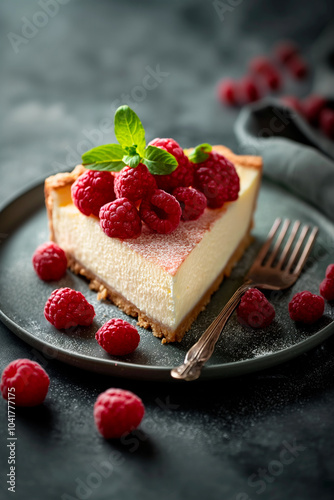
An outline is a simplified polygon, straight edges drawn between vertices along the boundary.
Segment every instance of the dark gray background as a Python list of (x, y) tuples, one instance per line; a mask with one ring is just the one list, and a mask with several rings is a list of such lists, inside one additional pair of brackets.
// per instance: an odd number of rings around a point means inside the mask
[[(320, 347), (284, 366), (256, 375), (231, 380), (192, 384), (161, 384), (121, 380), (90, 374), (49, 359), (41, 359), (53, 382), (46, 402), (41, 408), (17, 411), (17, 498), (52, 499), (68, 498), (163, 499), (200, 498), (237, 500), (264, 499), (325, 500), (333, 497), (333, 454), (332, 411), (334, 400), (333, 371), (334, 340), (330, 339)], [(204, 141), (237, 147), (232, 129), (238, 111), (222, 107), (217, 101), (215, 93), (217, 81), (224, 76), (242, 76), (249, 57), (268, 50), (277, 39), (291, 37), (301, 44), (306, 58), (318, 35), (334, 13), (334, 2), (258, 1), (224, 2), (230, 9), (221, 20), (211, 1), (69, 1), (32, 36), (14, 50), (8, 37), (10, 32), (20, 36), (27, 19), (31, 21), (41, 9), (37, 2), (2, 0), (0, 8), (1, 93), (0, 198), (2, 202), (36, 179), (72, 166), (79, 158), (80, 148), (113, 141), (113, 134), (99, 131), (101, 120), (111, 118), (119, 99), (133, 106), (143, 121), (149, 140), (156, 136), (172, 136), (185, 147)], [(132, 390), (142, 397), (147, 409), (141, 432), (122, 443), (106, 442), (96, 434), (91, 409), (98, 394), (112, 385)], [(0, 370), (17, 357), (38, 358), (38, 354), (1, 325)], [(144, 97), (138, 87), (143, 85), (148, 68), (157, 69), (169, 74), (139, 102), (121, 96), (128, 94)], [(0, 404), (1, 484), (4, 498), (10, 498), (5, 486), (6, 458), (6, 404)], [(295, 441), (300, 448), (293, 461), (279, 471), (277, 462), (283, 449)], [(109, 477), (92, 476), (104, 461), (113, 462), (114, 468)], [(305, 94), (310, 85), (309, 81), (297, 87), (288, 82), (287, 90)], [(263, 483), (257, 483), (259, 470), (272, 470)], [(91, 490), (76, 490), (76, 485), (91, 483)]]

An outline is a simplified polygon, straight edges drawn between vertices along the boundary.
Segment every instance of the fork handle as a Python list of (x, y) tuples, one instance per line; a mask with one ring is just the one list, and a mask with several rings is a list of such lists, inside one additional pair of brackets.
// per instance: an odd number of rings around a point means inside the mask
[(217, 341), (225, 325), (235, 309), (238, 305), (244, 293), (250, 288), (256, 286), (252, 281), (249, 280), (239, 287), (231, 298), (227, 303), (219, 314), (196, 343), (190, 348), (185, 357), (183, 364), (171, 370), (171, 375), (173, 378), (187, 380), (187, 381), (196, 380), (200, 376), (202, 368), (205, 362), (209, 360), (214, 350)]

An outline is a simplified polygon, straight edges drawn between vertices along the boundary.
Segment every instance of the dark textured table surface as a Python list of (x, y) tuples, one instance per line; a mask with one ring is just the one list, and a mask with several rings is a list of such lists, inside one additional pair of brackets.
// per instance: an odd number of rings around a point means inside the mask
[[(324, 500), (334, 498), (333, 469), (334, 339), (330, 339), (314, 350), (281, 367), (242, 378), (193, 384), (163, 384), (125, 380), (92, 374), (44, 357), (20, 340), (1, 323), (0, 370), (17, 357), (39, 360), (52, 378), (49, 393), (42, 407), (34, 409), (18, 409), (16, 413), (17, 441), (17, 478), (15, 494), (7, 491), (7, 404), (0, 404), (0, 442), (1, 498), (34, 499), (187, 499), (198, 498), (238, 500), (263, 499)], [(36, 179), (73, 166), (79, 159), (81, 151), (100, 143), (113, 142), (114, 138), (110, 124), (113, 112), (120, 102), (127, 103), (137, 111), (146, 127), (148, 138), (172, 136), (185, 147), (204, 141), (236, 146), (232, 130), (237, 111), (223, 108), (217, 104), (215, 92), (216, 81), (224, 75), (241, 76), (250, 57), (268, 49), (278, 38), (292, 37), (303, 46), (306, 57), (319, 33), (334, 12), (331, 1), (308, 4), (304, 2), (226, 1), (224, 19), (216, 11), (217, 2), (183, 1), (74, 1), (17, 1), (3, 0), (0, 7), (1, 95), (0, 198), (2, 202)], [(98, 435), (94, 426), (92, 408), (98, 394), (112, 386), (132, 390), (142, 398), (146, 408), (146, 416), (139, 430), (121, 442), (106, 442)], [(307, 90), (307, 83), (299, 87), (299, 93)]]

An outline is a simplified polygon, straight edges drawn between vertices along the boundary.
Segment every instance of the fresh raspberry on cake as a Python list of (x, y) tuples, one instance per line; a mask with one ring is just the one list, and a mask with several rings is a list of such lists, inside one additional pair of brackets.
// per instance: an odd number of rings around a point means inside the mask
[(177, 159), (178, 164), (177, 168), (171, 173), (167, 175), (154, 175), (159, 189), (162, 189), (168, 192), (172, 192), (176, 187), (183, 186), (187, 187), (193, 184), (193, 169), (191, 163), (178, 143), (174, 139), (156, 138), (149, 143), (149, 145), (157, 147), (166, 151), (173, 155)]
[(174, 231), (179, 225), (182, 213), (180, 205), (176, 198), (172, 195), (162, 190), (158, 189), (153, 192), (152, 198), (143, 200), (140, 206), (140, 217), (152, 231), (162, 234), (168, 234)]
[(207, 205), (211, 208), (219, 208), (226, 202), (231, 201), (235, 201), (238, 197), (240, 186), (240, 182), (239, 177), (233, 164), (226, 158), (222, 155), (212, 150), (208, 155), (208, 158), (204, 162), (196, 164), (195, 167), (194, 183), (196, 188), (202, 192), (203, 192), (207, 199)]
[(132, 353), (137, 347), (140, 340), (140, 336), (136, 328), (126, 321), (119, 319), (111, 319), (102, 326), (96, 333), (95, 338), (100, 346), (111, 355), (120, 356)]
[(100, 225), (105, 234), (110, 237), (122, 239), (137, 238), (141, 233), (141, 221), (138, 212), (134, 203), (124, 197), (123, 198), (119, 198), (103, 206), (100, 210), (99, 216), (100, 218)]
[(179, 203), (181, 207), (182, 213), (182, 220), (186, 221), (195, 220), (201, 216), (205, 209), (207, 205), (207, 201), (205, 195), (196, 189), (189, 187), (179, 187), (174, 190), (173, 194)]
[(13, 406), (36, 406), (41, 404), (44, 400), (48, 391), (50, 381), (49, 377), (43, 368), (37, 363), (28, 359), (18, 359), (11, 362), (4, 370), (2, 375), (0, 388), (3, 398), (12, 402)]
[(124, 167), (120, 173), (115, 177), (115, 193), (117, 198), (126, 198), (133, 202), (140, 200), (145, 197), (150, 195), (157, 187), (157, 185), (153, 175), (148, 170), (144, 164), (140, 163), (136, 168)]
[(98, 430), (105, 439), (121, 438), (137, 428), (142, 420), (145, 411), (144, 406), (140, 398), (133, 393), (125, 390), (111, 388), (99, 395), (94, 406), (94, 419)]
[(104, 172), (89, 170), (81, 175), (73, 184), (71, 188), (72, 199), (75, 206), (86, 216), (94, 215), (98, 217), (100, 208), (107, 203), (115, 199), (114, 186), (114, 176), (109, 172)]
[(61, 289), (54, 290), (46, 303), (44, 310), (45, 318), (54, 326), (58, 329), (65, 329), (79, 325), (83, 326), (87, 326), (91, 325), (95, 316), (94, 306), (90, 305), (82, 293), (69, 288), (59, 288)]
[(303, 291), (294, 295), (288, 306), (290, 316), (293, 321), (309, 324), (313, 323), (321, 318), (324, 312), (324, 307), (325, 305), (323, 297), (319, 296), (308, 291)]
[(230, 105), (236, 105), (238, 102), (238, 83), (231, 79), (224, 79), (219, 83), (217, 91), (219, 100), (225, 104)]
[(237, 316), (239, 321), (242, 325), (254, 328), (265, 328), (271, 324), (275, 317), (275, 309), (269, 302), (263, 293), (257, 289), (251, 287), (243, 296), (237, 309)]
[(32, 260), (33, 266), (39, 278), (45, 281), (55, 281), (61, 279), (65, 275), (67, 268), (67, 258), (65, 252), (56, 244), (52, 242), (46, 242), (38, 247), (34, 252)]

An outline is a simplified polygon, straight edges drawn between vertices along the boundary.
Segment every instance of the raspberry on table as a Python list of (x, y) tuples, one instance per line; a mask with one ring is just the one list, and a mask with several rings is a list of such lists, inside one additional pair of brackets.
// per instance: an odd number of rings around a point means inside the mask
[(333, 301), (334, 299), (334, 278), (332, 277), (325, 277), (323, 281), (321, 282), (320, 287), (320, 293), (322, 297), (328, 301)]
[(322, 132), (329, 137), (329, 138), (334, 139), (334, 110), (333, 110), (329, 108), (324, 108), (320, 113), (319, 121)]
[(150, 195), (157, 186), (154, 176), (150, 173), (144, 164), (140, 163), (136, 168), (124, 167), (115, 179), (115, 193), (117, 198), (126, 198), (133, 202), (140, 200), (145, 197)]
[(249, 103), (254, 102), (260, 99), (261, 96), (260, 93), (259, 87), (254, 78), (250, 76), (248, 76), (244, 78), (239, 82), (239, 88), (241, 99), (243, 103)]
[(275, 317), (275, 309), (269, 302), (263, 293), (259, 290), (251, 287), (243, 296), (237, 309), (237, 318), (242, 325), (254, 328), (265, 328), (271, 324)]
[(274, 52), (277, 58), (280, 63), (285, 64), (290, 60), (295, 57), (299, 55), (299, 50), (298, 48), (293, 42), (289, 41), (282, 41), (277, 44), (274, 50)]
[(207, 201), (205, 195), (196, 189), (189, 187), (178, 187), (173, 191), (173, 195), (177, 200), (181, 206), (182, 214), (182, 220), (187, 221), (193, 220), (197, 220), (201, 216), (205, 209), (207, 205)]
[(324, 97), (317, 95), (309, 95), (302, 103), (303, 113), (308, 122), (314, 125), (317, 125), (319, 121), (319, 117), (321, 112), (325, 107), (327, 103), (326, 99)]
[(137, 238), (141, 233), (141, 221), (138, 212), (134, 203), (124, 197), (123, 198), (119, 198), (101, 207), (99, 215), (100, 219), (100, 225), (103, 231), (107, 236), (122, 239)]
[(76, 291), (70, 288), (61, 288), (53, 291), (45, 305), (44, 312), (45, 317), (56, 329), (65, 329), (79, 325), (83, 326), (87, 326), (91, 325), (95, 316), (94, 307), (90, 304), (88, 302), (81, 292)]
[(323, 297), (313, 294), (309, 291), (303, 291), (294, 295), (288, 306), (289, 314), (291, 319), (297, 322), (302, 322), (308, 324), (314, 323), (316, 321), (321, 318), (324, 312), (324, 307), (325, 303)]
[(182, 211), (179, 203), (176, 198), (169, 193), (159, 189), (158, 189), (153, 192), (151, 199), (143, 199), (140, 208), (140, 216), (141, 218), (151, 230), (160, 234), (168, 234), (175, 230), (178, 226), (181, 218)]
[(94, 419), (98, 430), (104, 438), (109, 439), (121, 438), (137, 428), (142, 420), (145, 411), (144, 406), (140, 398), (130, 391), (111, 388), (99, 395), (94, 406)]
[(262, 56), (258, 56), (260, 57), (253, 58), (250, 63), (250, 70), (256, 75), (260, 76), (261, 78), (271, 90), (278, 90), (281, 86), (281, 78), (279, 73), (274, 64), (270, 60), (269, 58)]
[(232, 106), (238, 104), (238, 86), (237, 82), (231, 79), (224, 79), (219, 83), (217, 91), (219, 100), (225, 104), (228, 105)]
[(326, 273), (325, 274), (326, 278), (330, 278), (334, 279), (334, 264), (330, 264), (330, 266), (329, 264), (326, 270)]
[(238, 198), (238, 194), (240, 189), (240, 182), (239, 177), (233, 164), (226, 158), (222, 155), (214, 151), (211, 151), (207, 160), (201, 163), (195, 165), (194, 186), (206, 196), (208, 208), (220, 208), (225, 202), (234, 201)]
[(95, 337), (99, 345), (107, 352), (112, 355), (120, 356), (132, 353), (137, 348), (140, 341), (140, 336), (136, 328), (126, 321), (119, 319), (111, 319), (102, 326), (96, 333)]
[(11, 362), (4, 370), (2, 374), (0, 389), (4, 399), (12, 401), (17, 406), (36, 406), (43, 403), (48, 391), (50, 381), (49, 377), (43, 368), (37, 363), (28, 359), (18, 359)]
[(156, 138), (149, 143), (149, 145), (157, 147), (166, 151), (173, 155), (176, 159), (178, 163), (178, 167), (171, 173), (167, 175), (156, 175), (154, 176), (156, 180), (158, 188), (171, 193), (176, 187), (183, 186), (187, 187), (193, 184), (193, 169), (191, 163), (181, 147), (175, 140), (168, 138)]
[(93, 215), (98, 217), (100, 208), (107, 203), (115, 199), (114, 186), (114, 177), (110, 172), (89, 170), (82, 175), (71, 185), (71, 193), (73, 202), (80, 212), (87, 216)]
[(41, 280), (48, 281), (56, 281), (61, 279), (65, 275), (67, 268), (67, 258), (65, 253), (58, 245), (53, 242), (47, 242), (37, 247), (33, 255), (32, 261), (35, 272)]

